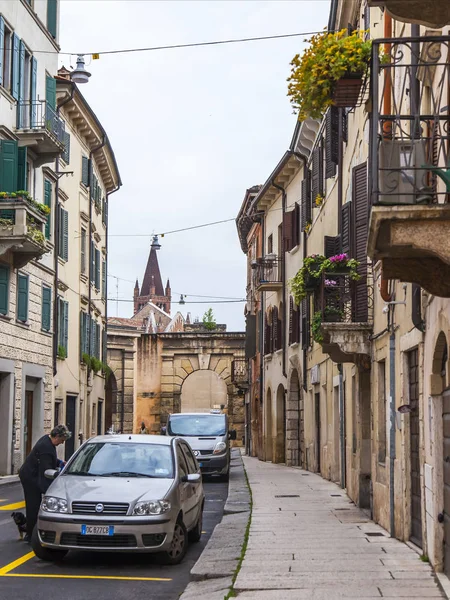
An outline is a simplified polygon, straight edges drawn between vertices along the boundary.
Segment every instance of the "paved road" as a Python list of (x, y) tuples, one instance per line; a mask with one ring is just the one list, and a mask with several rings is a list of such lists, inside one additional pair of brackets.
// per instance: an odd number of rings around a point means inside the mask
[[(204, 535), (199, 543), (190, 545), (183, 563), (174, 567), (157, 565), (153, 555), (146, 555), (70, 552), (61, 564), (56, 565), (38, 560), (31, 551), (30, 546), (19, 540), (18, 532), (10, 516), (12, 510), (24, 510), (21, 506), (23, 496), (20, 484), (0, 486), (0, 599), (19, 600), (47, 600), (53, 597), (74, 600), (132, 600), (136, 598), (148, 600), (176, 600), (189, 582), (189, 572), (204, 548), (216, 524), (221, 520), (228, 489), (228, 484), (213, 481), (204, 483), (206, 498), (204, 517)], [(17, 507), (10, 506), (17, 503)], [(117, 577), (128, 578), (124, 580)]]

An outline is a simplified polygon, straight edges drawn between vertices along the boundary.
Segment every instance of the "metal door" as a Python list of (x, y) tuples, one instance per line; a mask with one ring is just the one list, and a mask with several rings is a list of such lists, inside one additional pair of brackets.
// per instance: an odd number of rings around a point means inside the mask
[(444, 490), (444, 509), (443, 513), (444, 535), (444, 572), (450, 577), (450, 392), (448, 391), (443, 394), (443, 468)]
[(410, 538), (416, 545), (422, 548), (422, 519), (421, 496), (420, 473), (420, 433), (419, 429), (420, 425), (419, 416), (419, 378), (418, 349), (408, 352), (409, 385), (410, 415), (411, 478), (411, 533)]
[(75, 430), (76, 424), (76, 408), (77, 396), (66, 396), (66, 425), (72, 433), (71, 438), (65, 442), (65, 460), (67, 460), (71, 457), (74, 452), (75, 448), (75, 438), (76, 434)]

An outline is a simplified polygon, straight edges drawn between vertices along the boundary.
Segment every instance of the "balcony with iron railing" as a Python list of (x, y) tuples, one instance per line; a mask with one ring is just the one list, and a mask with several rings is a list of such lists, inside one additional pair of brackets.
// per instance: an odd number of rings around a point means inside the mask
[(450, 24), (450, 6), (448, 2), (436, 0), (368, 0), (368, 6), (386, 8), (389, 12), (396, 20), (414, 23), (435, 28), (443, 27)]
[(353, 281), (348, 272), (341, 272), (323, 273), (317, 290), (314, 297), (315, 311), (312, 324), (313, 332), (313, 338), (321, 343), (323, 352), (331, 357), (334, 362), (339, 363), (351, 362), (360, 366), (369, 364), (370, 348), (369, 336), (372, 330), (373, 316), (373, 287), (368, 276), (371, 271), (365, 264), (360, 267), (361, 277), (358, 281)]
[(39, 157), (37, 166), (53, 160), (59, 156), (63, 150), (65, 145), (65, 123), (48, 103), (44, 101), (20, 102), (17, 107), (17, 125), (16, 132), (21, 146), (31, 147)]
[(254, 289), (259, 292), (262, 291), (276, 291), (281, 290), (283, 286), (282, 277), (282, 262), (281, 258), (275, 255), (267, 255), (267, 256), (256, 259), (252, 265), (254, 281)]
[(44, 226), (48, 218), (26, 200), (22, 199), (6, 198), (0, 199), (0, 259), (8, 252), (12, 254), (14, 268), (21, 268), (31, 260), (39, 258), (49, 250), (44, 233)]
[(450, 297), (450, 151), (450, 62), (450, 36), (426, 36), (374, 41), (372, 60), (372, 88), (373, 108), (370, 138), (371, 150), (370, 180), (371, 212), (368, 245), (368, 254), (373, 261), (382, 261), (384, 278), (416, 283), (434, 295)]
[(247, 358), (243, 357), (241, 358), (235, 358), (232, 362), (232, 368), (231, 379), (232, 383), (238, 387), (244, 388), (248, 387), (249, 383), (248, 370), (248, 363)]

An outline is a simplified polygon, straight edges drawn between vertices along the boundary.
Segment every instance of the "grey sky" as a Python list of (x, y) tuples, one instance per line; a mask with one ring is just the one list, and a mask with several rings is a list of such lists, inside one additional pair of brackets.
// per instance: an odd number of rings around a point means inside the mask
[[(109, 272), (128, 281), (119, 281), (119, 298), (131, 300), (135, 278), (142, 279), (148, 256), (152, 232), (166, 231), (237, 216), (246, 188), (264, 182), (288, 146), (295, 122), (286, 93), (290, 59), (305, 47), (302, 37), (232, 45), (105, 56), (87, 66), (92, 75), (89, 83), (81, 88), (108, 133), (115, 152), (124, 185), (110, 200)], [(179, 1), (154, 2), (142, 0), (63, 0), (61, 4), (61, 51), (84, 52), (321, 30), (327, 25), (329, 0), (279, 1)], [(241, 297), (245, 295), (245, 258), (240, 249), (234, 222), (194, 231), (169, 235), (160, 240), (159, 262), (164, 282), (169, 276), (173, 291), (189, 295), (187, 300), (199, 300), (189, 294)], [(211, 304), (218, 322), (227, 323), (229, 331), (244, 327), (243, 304)], [(202, 316), (209, 304), (186, 304), (181, 312)], [(119, 301), (119, 316), (132, 316), (132, 304)], [(116, 282), (110, 277), (108, 297), (116, 297)], [(75, 66), (75, 58), (62, 57), (62, 64)], [(150, 237), (114, 237), (119, 234), (146, 234)], [(116, 315), (116, 302), (109, 304), (110, 315)], [(178, 301), (180, 295), (173, 293), (173, 300)], [(181, 307), (173, 303), (173, 312)]]

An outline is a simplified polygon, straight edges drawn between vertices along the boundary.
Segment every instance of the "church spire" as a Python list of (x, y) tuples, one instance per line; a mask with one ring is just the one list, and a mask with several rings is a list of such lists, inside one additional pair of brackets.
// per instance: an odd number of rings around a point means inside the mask
[(155, 289), (154, 294), (157, 296), (164, 296), (164, 291), (157, 255), (157, 251), (161, 247), (158, 240), (158, 236), (154, 236), (152, 242), (148, 261), (142, 285), (140, 292), (140, 296), (149, 296), (151, 293), (151, 289), (153, 285)]

